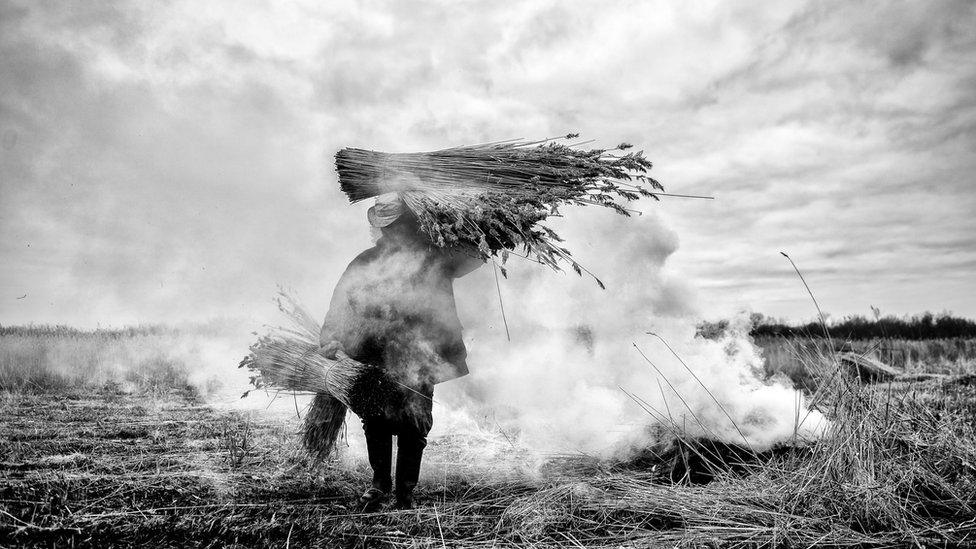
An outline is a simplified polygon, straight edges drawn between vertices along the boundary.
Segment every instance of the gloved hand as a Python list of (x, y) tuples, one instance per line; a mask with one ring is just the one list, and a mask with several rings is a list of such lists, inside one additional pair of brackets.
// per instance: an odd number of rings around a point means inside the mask
[(317, 351), (324, 357), (331, 360), (335, 360), (338, 352), (342, 350), (341, 343), (335, 340), (332, 340), (328, 342), (321, 345)]

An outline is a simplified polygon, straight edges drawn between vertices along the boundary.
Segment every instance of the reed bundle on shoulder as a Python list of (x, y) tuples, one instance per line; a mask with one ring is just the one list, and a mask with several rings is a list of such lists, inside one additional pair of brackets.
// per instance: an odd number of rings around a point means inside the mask
[(397, 391), (398, 384), (379, 368), (356, 361), (339, 352), (334, 360), (326, 358), (318, 352), (320, 326), (303, 307), (287, 294), (280, 293), (278, 300), (279, 309), (290, 321), (291, 327), (277, 327), (250, 346), (248, 354), (238, 366), (252, 371), (251, 384), (257, 389), (316, 395), (306, 416), (303, 429), (303, 442), (307, 450), (317, 459), (326, 459), (332, 451), (343, 428), (347, 408), (362, 416), (377, 413)]
[[(390, 192), (399, 193), (433, 243), (442, 247), (464, 246), (476, 249), (483, 260), (498, 256), (504, 264), (510, 250), (521, 250), (529, 257), (559, 272), (565, 262), (580, 276), (586, 270), (574, 259), (557, 233), (541, 224), (547, 217), (558, 214), (561, 205), (602, 206), (629, 217), (631, 211), (622, 204), (644, 197), (657, 199), (655, 192), (665, 189), (646, 173), (653, 166), (640, 152), (624, 152), (632, 146), (624, 143), (612, 149), (585, 150), (548, 139), (540, 141), (509, 141), (415, 153), (388, 153), (352, 148), (342, 149), (335, 157), (340, 186), (352, 203)], [(569, 134), (562, 139), (575, 139), (579, 134)]]

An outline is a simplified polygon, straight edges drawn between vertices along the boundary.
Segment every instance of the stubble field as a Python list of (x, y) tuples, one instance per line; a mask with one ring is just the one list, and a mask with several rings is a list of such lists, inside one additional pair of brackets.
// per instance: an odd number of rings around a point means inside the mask
[[(841, 373), (828, 353), (799, 353), (788, 375), (800, 377), (812, 400), (833, 422), (825, 437), (816, 444), (759, 452), (731, 445), (683, 438), (662, 426), (660, 444), (623, 461), (607, 462), (580, 455), (551, 457), (536, 475), (497, 475), (464, 467), (457, 445), (473, 443), (449, 438), (431, 440), (425, 466), (449, 473), (421, 480), (418, 510), (362, 515), (353, 504), (369, 478), (365, 465), (312, 463), (298, 446), (299, 421), (293, 418), (207, 405), (205, 379), (190, 383), (192, 366), (162, 354), (126, 351), (135, 338), (163, 338), (160, 349), (182, 336), (176, 333), (78, 334), (22, 331), (0, 335), (0, 480), (0, 537), (10, 546), (298, 547), (453, 547), (858, 546), (976, 546), (976, 378), (968, 363), (932, 366), (948, 376), (924, 382), (896, 382), (864, 387)], [(98, 361), (94, 347), (113, 347), (113, 356), (138, 363), (124, 368), (107, 365), (83, 375), (56, 365), (62, 356), (75, 355)]]

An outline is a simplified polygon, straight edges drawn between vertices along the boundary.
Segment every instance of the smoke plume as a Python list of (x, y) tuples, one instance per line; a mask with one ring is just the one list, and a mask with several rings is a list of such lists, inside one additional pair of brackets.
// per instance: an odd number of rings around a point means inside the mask
[[(471, 375), (438, 385), (435, 390), (434, 423), (428, 462), (467, 467), (532, 471), (549, 456), (582, 453), (601, 458), (624, 458), (632, 451), (656, 443), (669, 428), (762, 449), (781, 441), (816, 437), (824, 425), (823, 416), (806, 408), (803, 397), (783, 380), (763, 380), (763, 357), (748, 335), (748, 321), (743, 314), (718, 341), (696, 337), (695, 293), (667, 268), (668, 258), (678, 249), (678, 237), (652, 214), (627, 218), (585, 208), (565, 212), (570, 221), (556, 220), (575, 256), (608, 286), (602, 291), (592, 279), (559, 274), (515, 257), (507, 264), (508, 278), (499, 277), (491, 263), (454, 283)], [(347, 458), (360, 459), (364, 454), (358, 422), (352, 417)]]

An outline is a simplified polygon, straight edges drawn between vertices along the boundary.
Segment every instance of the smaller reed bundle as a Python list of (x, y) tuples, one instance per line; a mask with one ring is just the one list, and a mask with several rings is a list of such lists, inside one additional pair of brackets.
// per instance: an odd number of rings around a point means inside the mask
[(289, 319), (293, 326), (289, 328), (279, 327), (269, 334), (261, 336), (249, 349), (249, 353), (238, 365), (253, 372), (251, 383), (255, 388), (315, 395), (303, 426), (303, 442), (307, 450), (317, 459), (325, 459), (332, 451), (343, 428), (347, 407), (359, 416), (380, 414), (399, 393), (397, 384), (382, 369), (356, 361), (339, 351), (334, 361), (318, 353), (320, 325), (288, 294), (279, 293), (278, 307)]
[(335, 448), (336, 443), (343, 430), (347, 406), (329, 393), (317, 393), (306, 413), (303, 424), (302, 433), (302, 440), (303, 446), (316, 461), (323, 461), (328, 459)]
[(246, 368), (256, 373), (251, 382), (255, 387), (306, 394), (329, 393), (349, 406), (349, 395), (358, 378), (372, 367), (354, 360), (340, 352), (334, 360), (327, 359), (317, 352), (319, 344), (307, 341), (287, 330), (280, 330), (278, 333), (262, 336), (250, 348), (250, 354), (241, 361), (239, 367)]
[[(658, 199), (654, 191), (663, 191), (663, 186), (645, 173), (653, 166), (641, 152), (622, 152), (633, 147), (625, 142), (612, 149), (585, 150), (547, 140), (538, 141), (510, 141), (416, 153), (386, 153), (347, 147), (336, 154), (336, 167), (341, 188), (353, 202), (396, 191), (418, 219), (422, 229), (436, 246), (475, 249), (483, 260), (498, 256), (504, 264), (509, 251), (521, 249), (529, 257), (557, 271), (567, 262), (579, 276), (586, 271), (561, 244), (562, 239), (551, 229), (540, 224), (549, 216), (558, 214), (561, 205), (602, 206), (626, 216), (632, 212), (620, 204), (644, 197)], [(568, 134), (565, 139), (575, 139), (579, 134)]]

